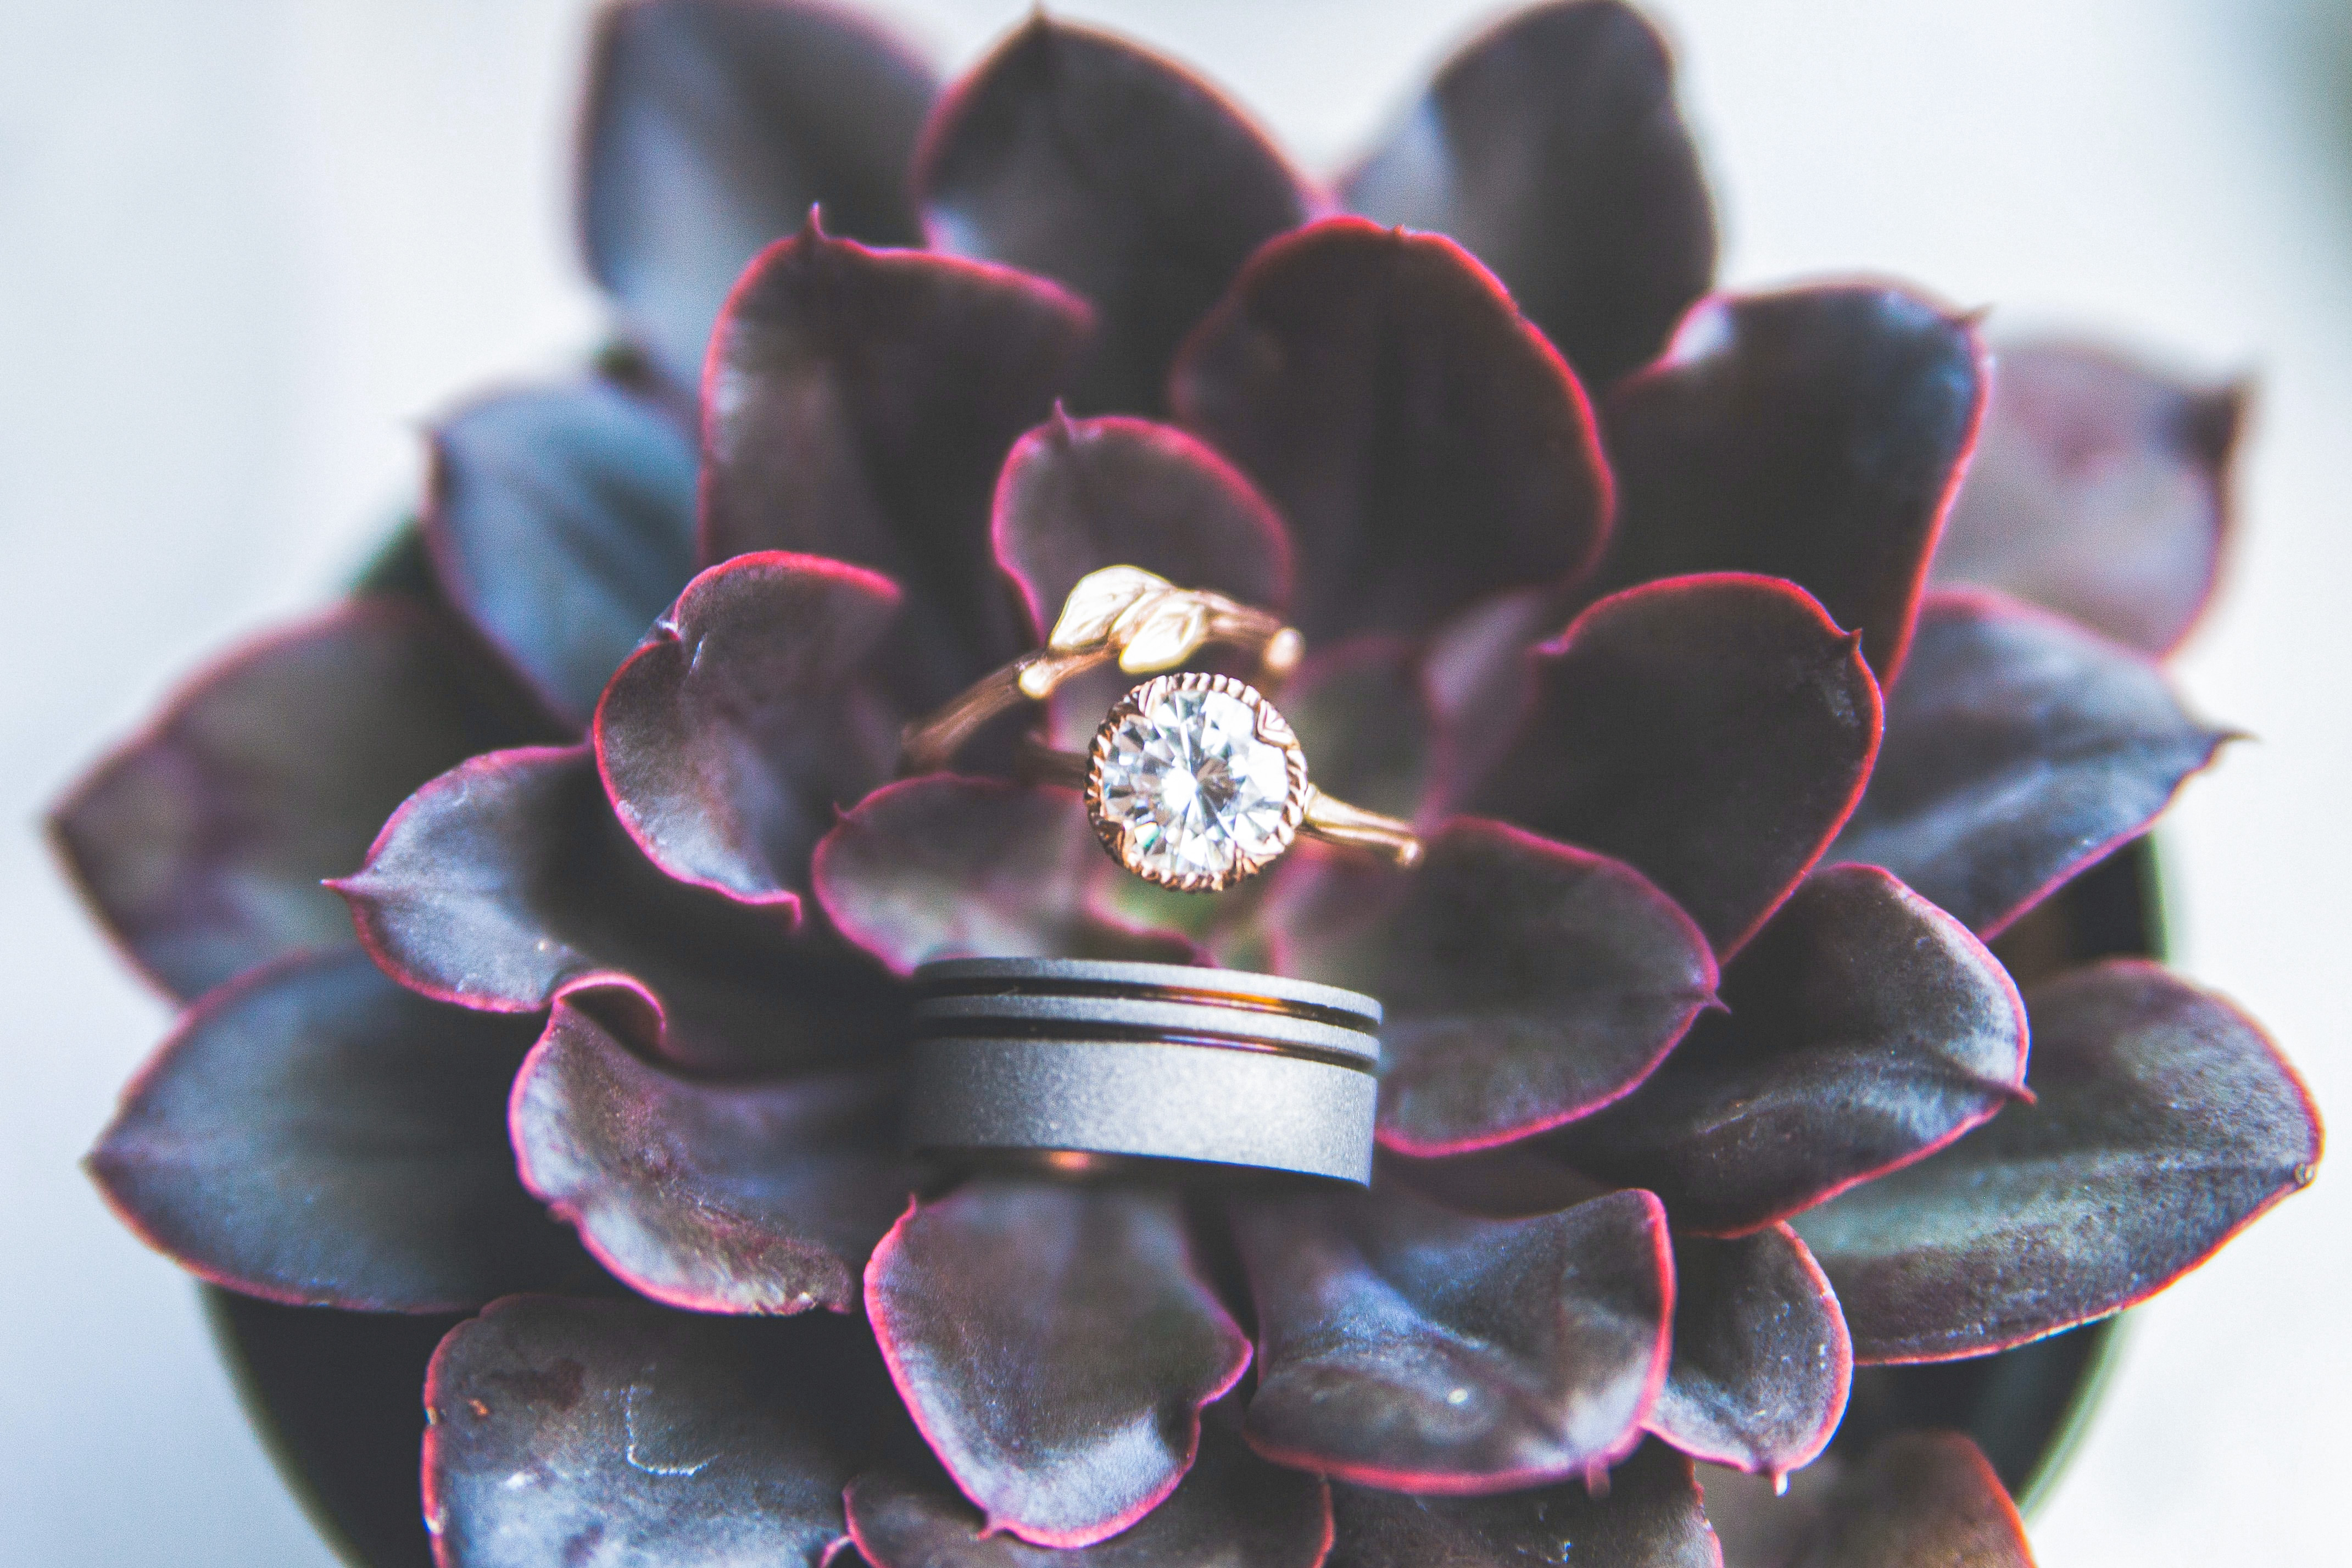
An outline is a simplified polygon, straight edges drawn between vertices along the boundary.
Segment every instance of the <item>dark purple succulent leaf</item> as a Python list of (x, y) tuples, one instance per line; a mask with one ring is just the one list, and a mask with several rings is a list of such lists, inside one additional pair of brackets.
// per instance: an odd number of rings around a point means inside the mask
[(348, 945), (351, 916), (320, 881), (356, 868), (382, 821), (420, 783), (474, 753), (530, 737), (543, 722), (441, 612), (418, 604), (370, 596), (348, 601), (315, 620), (252, 642), (181, 687), (144, 731), (94, 767), (56, 809), (49, 828), (62, 860), (125, 951), (158, 985), (184, 1000), (281, 954)]
[(1555, 1158), (1595, 1176), (1658, 1192), (1682, 1228), (1723, 1235), (1750, 1231), (1935, 1152), (2022, 1095), (2028, 1040), (2023, 1006), (2003, 967), (1958, 923), (1877, 868), (1841, 864), (1813, 873), (1727, 973), (1722, 992), (1728, 1014), (1707, 1018), (1639, 1090), (1598, 1114), (1562, 1130), (1548, 1145)]
[(955, 957), (1086, 956), (1187, 963), (1195, 956), (1192, 943), (1177, 934), (1128, 924), (1112, 915), (1104, 884), (1119, 871), (1103, 852), (1076, 791), (932, 774), (885, 787), (847, 812), (818, 845), (813, 867), (814, 886), (829, 919), (841, 933), (902, 975), (927, 962)]
[(2139, 960), (2116, 960), (2072, 972), (2028, 998), (2033, 1030), (2032, 1103), (2018, 1103), (1937, 1156), (1854, 1189), (1800, 1218), (1797, 1227), (1836, 1287), (1862, 1363), (1933, 1361), (1987, 1354), (2107, 1314), (2146, 1298), (2200, 1263), (2264, 1210), (2313, 1179), (2322, 1141), (2316, 1111), (2300, 1080), (2257, 1026), (2228, 1003)]
[(1258, 1382), (1244, 1429), (1254, 1447), (1274, 1460), (1384, 1490), (1465, 1495), (1513, 1490), (1573, 1476), (1595, 1477), (1634, 1448), (1666, 1371), (1674, 1282), (1663, 1208), (1649, 1193), (1622, 1191), (1536, 1218), (1495, 1220), (1453, 1212), (1393, 1184), (1370, 1192), (1318, 1193), (1236, 1201), (1233, 1218), (1260, 1324)]
[(1603, 577), (1613, 587), (1700, 572), (1736, 570), (1789, 579), (1812, 593), (1837, 625), (1860, 632), (1874, 674), (1889, 685), (1902, 664), (1930, 556), (1976, 438), (1989, 369), (1976, 326), (1899, 288), (1843, 286), (1713, 300), (1685, 323), (1668, 359), (1615, 390), (1603, 411), (1609, 454), (1621, 486), (1617, 543)]
[(1665, 1384), (1646, 1424), (1650, 1430), (1694, 1458), (1780, 1479), (1822, 1454), (1843, 1414), (1853, 1372), (1851, 1339), (1826, 1276), (1790, 1227), (1780, 1223), (1732, 1240), (1677, 1234), (1674, 1241), (1676, 1290), (1673, 1356)]
[(1379, 1137), (1384, 1145), (1418, 1155), (1457, 1153), (1514, 1140), (1585, 1115), (1626, 1093), (1655, 1067), (1715, 995), (1717, 967), (1705, 937), (1677, 906), (1630, 867), (1494, 822), (1457, 818), (1429, 837), (1423, 863), (1409, 874), (1339, 854), (1294, 854), (1262, 920), (1281, 937), (1284, 964), (1291, 972), (1379, 995), (1384, 1009)]
[(627, 1040), (627, 1022), (600, 1020), (593, 994), (561, 1000), (513, 1085), (510, 1114), (513, 1146), (524, 1183), (568, 1221), (607, 1268), (640, 1293), (676, 1307), (708, 1312), (788, 1314), (820, 1306), (837, 1312), (856, 1312), (864, 1264), (916, 1186), (913, 1170), (896, 1155), (894, 1081), (887, 1072), (807, 1074), (767, 1082), (693, 1082), (642, 1059), (652, 1042)]
[(1572, 1170), (1549, 1155), (1539, 1138), (1463, 1154), (1425, 1159), (1382, 1150), (1379, 1168), (1450, 1208), (1494, 1218), (1528, 1218), (1554, 1213), (1615, 1190), (1608, 1184)]
[(2021, 1519), (1991, 1466), (1971, 1439), (1959, 1432), (1906, 1431), (1881, 1440), (1865, 1461), (1831, 1488), (1790, 1568), (1895, 1568), (1898, 1565), (1950, 1563), (1958, 1568), (2033, 1568)]
[(1332, 1502), (1338, 1543), (1332, 1568), (1524, 1568), (1530, 1563), (1591, 1564), (1598, 1568), (1722, 1568), (1723, 1557), (1701, 1505), (1701, 1492), (1690, 1460), (1654, 1440), (1607, 1473), (1606, 1486), (1591, 1490), (1582, 1479), (1494, 1496), (1454, 1498), (1407, 1495), (1343, 1484), (1333, 1487)]
[(447, 1009), (402, 989), (351, 946), (281, 958), (213, 993), (190, 1012), (131, 1084), (87, 1166), (115, 1210), (146, 1240), (211, 1282), (277, 1301), (372, 1311), (442, 1312), (470, 1308), (503, 1293), (593, 1279), (594, 1267), (518, 1184), (504, 1126), (504, 1096), (531, 1031), (515, 1022)]
[(717, 329), (704, 387), (701, 559), (707, 563), (767, 549), (829, 557), (888, 574), (908, 592), (910, 612), (901, 633), (898, 683), (911, 706), (940, 701), (1020, 650), (1019, 612), (991, 554), (988, 519), (997, 473), (1015, 438), (1047, 416), (1090, 332), (1086, 304), (1045, 279), (992, 266), (916, 252), (881, 252), (824, 235), (814, 226), (764, 251), (734, 289)]
[(1558, 637), (1585, 601), (1576, 590), (1555, 587), (1515, 591), (1494, 596), (1459, 615), (1428, 640), (1423, 660), (1423, 683), (1438, 727), (1439, 744), (1433, 785), (1437, 800), (1455, 799), (1471, 784), (1486, 778), (1509, 750), (1537, 699), (1537, 650)]
[(1866, 792), (1832, 852), (1836, 858), (1883, 865), (1980, 935), (1995, 934), (2058, 887), (2146, 830), (2189, 777), (2209, 765), (2229, 735), (2193, 719), (2147, 658), (2062, 619), (1979, 591), (1937, 591), (1923, 604), (1912, 664), (1887, 700), (1886, 740)]
[(1048, 1547), (1093, 1546), (1136, 1524), (1173, 1491), (1194, 1458), (1202, 1407), (1231, 1389), (1249, 1362), (1249, 1343), (1195, 1267), (1178, 1200), (1166, 1193), (983, 1179), (941, 1200), (911, 1207), (875, 1252), (865, 1277), (867, 1312), (898, 1390), (937, 1456), (986, 1517), (986, 1525)]
[(795, 918), (800, 914), (810, 854), (837, 811), (889, 779), (905, 717), (869, 669), (877, 647), (898, 617), (899, 594), (886, 578), (824, 558), (762, 552), (737, 557), (698, 576), (613, 679), (597, 708), (593, 734), (599, 768), (618, 820), (650, 860), (674, 878)]
[(1417, 636), (1492, 592), (1578, 576), (1601, 552), (1608, 535), (1612, 486), (1582, 387), (1540, 331), (1521, 317), (1497, 281), (1452, 241), (1336, 217), (1268, 244), (1188, 342), (1171, 382), (1177, 413), (1247, 471), (1288, 519), (1300, 562), (1296, 618), (1318, 646), (1360, 631)]
[(386, 971), (420, 993), (478, 1010), (536, 1014), (573, 990), (618, 987), (635, 992), (656, 1016), (650, 1030), (664, 1057), (694, 1068), (730, 1071), (873, 1061), (900, 1022), (900, 998), (870, 965), (821, 932), (792, 936), (773, 915), (672, 880), (646, 860), (615, 820), (586, 746), (496, 752), (467, 763), (421, 789), (386, 824), (361, 872), (334, 884), (349, 902), (362, 941)]
[(588, 382), (499, 394), (469, 404), (436, 424), (425, 527), (436, 573), (446, 592), (554, 712), (583, 727), (608, 678), (693, 572), (697, 456), (692, 442), (657, 408), (604, 382)]
[(1663, 39), (1641, 15), (1614, 0), (1571, 0), (1520, 10), (1455, 54), (1386, 144), (1348, 180), (1342, 197), (1350, 207), (1383, 224), (1441, 231), (1460, 241), (1497, 273), (1528, 318), (1540, 326), (1589, 384), (1602, 387), (1657, 355), (1676, 323), (1713, 280), (1717, 238), (1712, 206), (1698, 158), (1674, 98), (1673, 63)]
[(1364, 637), (1311, 655), (1279, 694), (1280, 709), (1301, 740), (1317, 787), (1356, 806), (1412, 821), (1421, 815), (1437, 775), (1438, 728), (1415, 645), (1395, 639)]
[(1810, 595), (1785, 581), (1733, 573), (1671, 580), (1626, 591), (1593, 604), (1538, 655), (1518, 739), (1468, 795), (1471, 808), (1631, 863), (1681, 904), (1725, 956), (1749, 938), (1814, 864), (1853, 808), (1879, 747), (1882, 705), (1856, 635), (1842, 632)]
[[(1290, 548), (1283, 523), (1246, 478), (1207, 445), (1175, 427), (1120, 415), (1074, 421), (1059, 412), (1016, 444), (997, 485), (992, 526), (995, 558), (1023, 593), (1036, 643), (1052, 629), (1071, 590), (1091, 571), (1115, 565), (1140, 566), (1182, 587), (1216, 591), (1244, 604), (1277, 611), (1288, 604), (1291, 575)], [(1084, 674), (1059, 688), (1052, 703), (1051, 733), (1066, 747), (1083, 748), (1108, 708), (1137, 679), (1113, 667)]]
[(1305, 221), (1312, 202), (1272, 143), (1215, 89), (1175, 64), (1108, 35), (1056, 22), (1038, 13), (944, 98), (925, 132), (914, 179), (933, 246), (1055, 277), (1096, 303), (1102, 329), (1074, 397), (1085, 410), (1158, 411), (1176, 348), (1264, 241)]
[(433, 1358), (425, 1390), (424, 1506), (444, 1568), (544, 1568), (551, 1563), (773, 1563), (821, 1568), (846, 1541), (840, 1491), (860, 1463), (863, 1412), (826, 1397), (851, 1330), (818, 1319), (761, 1323), (677, 1312), (639, 1301), (514, 1296), (449, 1333)]
[(639, 0), (605, 8), (592, 47), (578, 213), (589, 266), (677, 382), (694, 385), (716, 315), (740, 272), (766, 244), (793, 230), (816, 205), (834, 232), (875, 245), (917, 245), (919, 232), (904, 177), (937, 89), (929, 68), (851, 12), (803, 0)]
[(2058, 342), (2021, 344), (2000, 351), (1983, 437), (1933, 564), (1935, 581), (1990, 586), (2046, 606), (2147, 653), (2167, 653), (2187, 637), (2210, 598), (2229, 522), (2231, 467), (2248, 399), (2243, 385), (2190, 387), (2101, 348)]
[(1281, 519), (1244, 477), (1216, 452), (1177, 427), (1124, 416), (1073, 419), (1059, 413), (1016, 443), (997, 484), (992, 521), (995, 555), (1023, 593), (1037, 637), (1051, 630), (1070, 591), (1088, 573), (1113, 565), (1140, 566), (1182, 587), (1214, 591), (1249, 605), (1279, 612), (1289, 602), (1292, 570), (1289, 543)]
[(1170, 1497), (1135, 1526), (1097, 1544), (1070, 1550), (1034, 1546), (1008, 1532), (989, 1532), (982, 1515), (943, 1481), (924, 1485), (890, 1471), (870, 1471), (852, 1481), (845, 1497), (849, 1526), (859, 1552), (873, 1568), (1320, 1568), (1332, 1539), (1329, 1490), (1320, 1479), (1264, 1461), (1220, 1423), (1203, 1422), (1196, 1461)]

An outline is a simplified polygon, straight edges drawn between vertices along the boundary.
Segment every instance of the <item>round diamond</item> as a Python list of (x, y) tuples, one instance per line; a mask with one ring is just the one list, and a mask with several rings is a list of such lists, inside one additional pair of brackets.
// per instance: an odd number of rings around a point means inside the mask
[(1132, 693), (1097, 746), (1099, 820), (1117, 833), (1129, 868), (1154, 881), (1180, 884), (1206, 881), (1218, 883), (1280, 852), (1290, 836), (1285, 820), (1291, 783), (1286, 748), (1258, 735), (1258, 708), (1227, 691), (1155, 682)]

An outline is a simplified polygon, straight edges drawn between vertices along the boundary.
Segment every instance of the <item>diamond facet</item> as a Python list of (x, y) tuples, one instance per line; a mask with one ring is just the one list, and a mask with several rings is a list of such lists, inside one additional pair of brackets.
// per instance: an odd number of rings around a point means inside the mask
[(1294, 770), (1295, 746), (1284, 723), (1253, 689), (1222, 676), (1177, 676), (1145, 683), (1115, 708), (1096, 743), (1094, 797), (1097, 827), (1129, 870), (1154, 882), (1184, 888), (1218, 887), (1255, 871), (1286, 848), (1297, 823), (1293, 794), (1304, 784), (1303, 766)]

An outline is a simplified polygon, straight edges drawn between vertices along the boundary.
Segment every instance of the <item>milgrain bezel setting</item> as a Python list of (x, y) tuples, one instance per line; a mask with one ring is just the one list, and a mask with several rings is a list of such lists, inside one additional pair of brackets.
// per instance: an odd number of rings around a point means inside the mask
[[(1290, 849), (1306, 817), (1312, 797), (1305, 752), (1288, 722), (1258, 690), (1244, 682), (1224, 674), (1192, 672), (1160, 675), (1135, 687), (1112, 706), (1089, 747), (1084, 794), (1088, 818), (1106, 850), (1129, 872), (1156, 884), (1188, 893), (1218, 893), (1261, 873)], [(1252, 710), (1255, 737), (1282, 750), (1286, 761), (1287, 791), (1270, 846), (1256, 853), (1237, 855), (1234, 864), (1223, 873), (1175, 875), (1149, 865), (1130, 843), (1131, 830), (1107, 818), (1103, 800), (1104, 772), (1118, 727), (1171, 695), (1190, 691), (1212, 692), (1230, 696)]]

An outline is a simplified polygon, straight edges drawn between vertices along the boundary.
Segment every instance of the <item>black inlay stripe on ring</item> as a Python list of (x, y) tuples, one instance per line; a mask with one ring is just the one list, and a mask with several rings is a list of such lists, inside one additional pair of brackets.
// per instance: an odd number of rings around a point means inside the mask
[(1168, 1001), (1222, 1008), (1237, 1012), (1276, 1014), (1370, 1034), (1377, 1027), (1377, 1020), (1364, 1013), (1272, 998), (1234, 996), (1229, 993), (1159, 985), (1141, 985), (1086, 981), (1013, 981), (992, 979), (983, 981), (953, 980), (916, 983), (916, 994), (920, 998), (962, 996), (1108, 998), (1149, 1001)]

